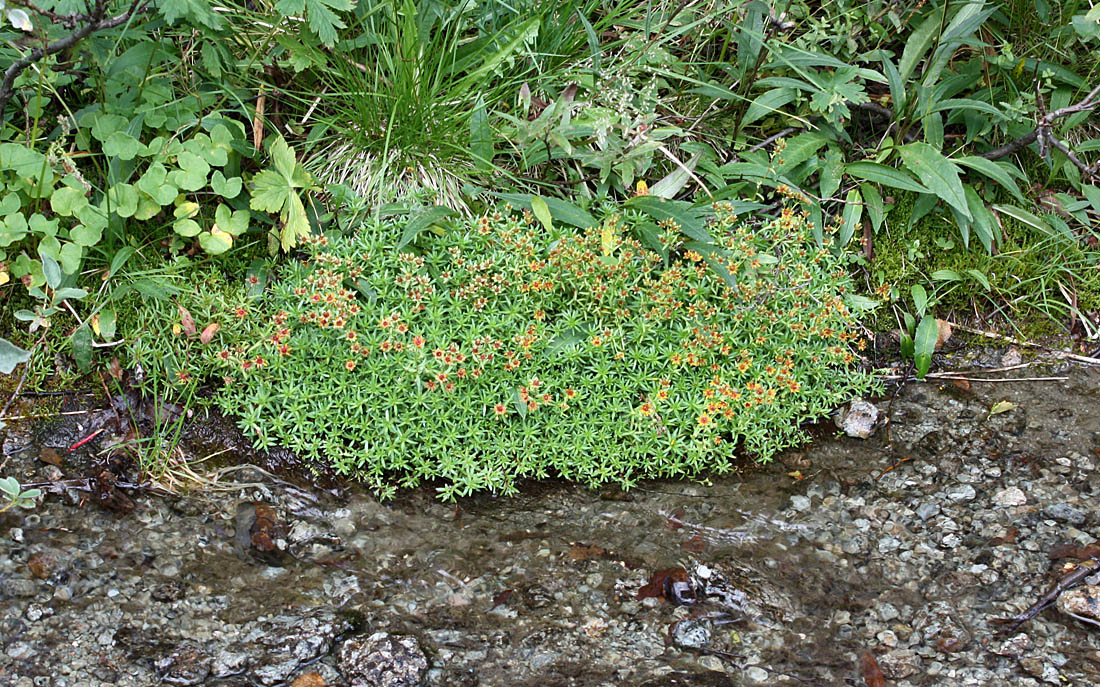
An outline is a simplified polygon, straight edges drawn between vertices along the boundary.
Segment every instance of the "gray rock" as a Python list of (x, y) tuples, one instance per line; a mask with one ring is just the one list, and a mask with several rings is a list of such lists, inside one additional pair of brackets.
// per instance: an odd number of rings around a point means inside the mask
[(414, 687), (420, 684), (428, 668), (427, 660), (416, 639), (406, 635), (391, 635), (382, 631), (365, 638), (354, 638), (342, 643), (338, 653), (339, 667), (352, 687)]
[(946, 497), (953, 501), (968, 501), (973, 500), (976, 496), (976, 492), (973, 486), (966, 484), (954, 486), (947, 490)]
[(880, 668), (885, 676), (893, 680), (903, 679), (917, 673), (920, 668), (921, 658), (911, 649), (898, 649), (889, 652), (879, 657), (878, 662)]
[(935, 502), (924, 502), (916, 510), (917, 516), (923, 521), (925, 521), (941, 512), (941, 508), (939, 504)]
[(862, 399), (854, 399), (848, 407), (839, 411), (836, 420), (837, 427), (851, 437), (863, 439), (870, 437), (873, 432), (879, 416), (879, 411), (875, 405)]
[(1046, 517), (1061, 522), (1075, 526), (1083, 525), (1087, 517), (1087, 513), (1080, 509), (1067, 503), (1062, 502), (1048, 505), (1042, 508), (1042, 514)]
[(1092, 585), (1087, 585), (1064, 591), (1057, 600), (1057, 609), (1067, 615), (1080, 619), (1084, 619), (1100, 625), (1100, 586)]
[(1028, 635), (1023, 633), (1019, 633), (991, 649), (991, 652), (998, 655), (1010, 657), (1018, 657), (1023, 655), (1031, 646), (1031, 641)]
[(758, 666), (753, 666), (745, 669), (745, 676), (750, 680), (754, 682), (763, 683), (769, 681), (769, 672)]
[(801, 495), (795, 495), (791, 497), (791, 507), (795, 510), (800, 512), (808, 510), (811, 505), (810, 499), (808, 497)]
[(1027, 498), (1024, 492), (1020, 488), (1013, 486), (1001, 490), (996, 493), (993, 498), (994, 505), (1001, 507), (1013, 507), (1027, 504)]

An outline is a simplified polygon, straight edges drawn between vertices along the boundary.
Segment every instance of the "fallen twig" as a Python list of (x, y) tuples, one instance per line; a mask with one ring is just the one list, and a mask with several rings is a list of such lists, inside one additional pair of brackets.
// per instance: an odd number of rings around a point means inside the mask
[(1100, 358), (1091, 357), (1051, 348), (1042, 344), (1022, 340), (993, 332), (973, 328), (951, 322), (947, 322), (953, 328), (997, 340), (1003, 341), (1017, 345), (1032, 347), (1041, 348), (1054, 354), (1059, 358), (1067, 359), (1092, 365), (1100, 365)]
[(1084, 562), (1060, 580), (1040, 599), (1025, 611), (1010, 618), (995, 618), (990, 621), (995, 623), (1009, 625), (1000, 632), (1004, 633), (1011, 633), (1021, 625), (1031, 619), (1056, 602), (1061, 593), (1082, 583), (1084, 579), (1097, 572), (1097, 566), (1085, 564), (1089, 562), (1096, 563), (1099, 559), (1093, 558)]

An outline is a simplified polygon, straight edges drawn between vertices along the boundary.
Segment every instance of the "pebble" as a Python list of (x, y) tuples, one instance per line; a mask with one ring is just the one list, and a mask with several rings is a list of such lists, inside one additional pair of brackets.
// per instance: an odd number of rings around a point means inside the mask
[(838, 414), (836, 421), (837, 427), (850, 437), (862, 439), (868, 439), (873, 432), (879, 416), (878, 408), (873, 404), (861, 399), (854, 399), (849, 406)]
[(1062, 593), (1057, 600), (1057, 608), (1064, 614), (1090, 620), (1094, 623), (1100, 624), (1100, 586), (1092, 585), (1086, 585), (1068, 590)]
[(1085, 523), (1087, 516), (1086, 512), (1065, 502), (1048, 505), (1042, 508), (1042, 514), (1047, 517), (1057, 521), (1075, 526), (1080, 526)]
[(898, 680), (906, 678), (920, 671), (921, 659), (912, 649), (897, 649), (886, 653), (878, 658), (878, 664), (884, 675), (891, 679)]
[(993, 498), (993, 504), (1002, 507), (1012, 507), (1025, 505), (1027, 502), (1026, 494), (1018, 487), (1013, 486), (1001, 490), (996, 493)]
[(946, 494), (949, 499), (953, 501), (968, 501), (973, 500), (976, 496), (976, 492), (973, 486), (969, 484), (962, 484), (964, 485), (954, 486), (949, 489)]

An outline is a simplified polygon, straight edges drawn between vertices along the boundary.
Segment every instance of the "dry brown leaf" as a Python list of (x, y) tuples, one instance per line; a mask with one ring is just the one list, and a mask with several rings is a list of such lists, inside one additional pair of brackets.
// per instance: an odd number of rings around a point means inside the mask
[(121, 381), (123, 374), (118, 357), (115, 357), (111, 359), (109, 367), (109, 373), (111, 377), (117, 381)]
[(571, 560), (575, 562), (579, 562), (591, 559), (603, 557), (607, 554), (607, 550), (601, 547), (593, 545), (573, 544), (570, 548), (566, 555)]
[(949, 340), (952, 335), (953, 331), (950, 323), (944, 320), (936, 319), (938, 330), (937, 340), (935, 346), (935, 350), (940, 350), (943, 345)]
[(860, 658), (860, 670), (865, 682), (866, 687), (885, 687), (886, 683), (886, 679), (873, 655), (869, 652), (864, 652)]
[(200, 335), (200, 342), (204, 345), (209, 344), (220, 328), (220, 325), (216, 323), (209, 323), (202, 331)]
[(182, 306), (177, 305), (178, 311), (180, 316), (182, 331), (190, 337), (196, 336), (197, 331), (196, 326), (192, 317), (188, 310)]
[(301, 675), (291, 683), (291, 687), (326, 687), (326, 683), (323, 677), (317, 673), (308, 673)]
[(39, 454), (39, 459), (43, 462), (59, 467), (62, 467), (63, 459), (56, 450), (47, 447), (42, 449)]

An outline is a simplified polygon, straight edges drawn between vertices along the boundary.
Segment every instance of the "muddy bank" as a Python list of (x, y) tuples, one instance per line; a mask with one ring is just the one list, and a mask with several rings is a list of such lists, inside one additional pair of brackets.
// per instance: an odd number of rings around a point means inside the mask
[[(760, 471), (708, 484), (652, 482), (635, 491), (598, 493), (559, 484), (532, 485), (516, 498), (480, 497), (448, 506), (419, 491), (382, 505), (367, 495), (303, 489), (248, 468), (222, 475), (217, 490), (165, 497), (136, 494), (128, 514), (98, 508), (79, 490), (49, 496), (37, 510), (0, 514), (0, 685), (388, 685), (863, 685), (859, 658), (869, 651), (889, 685), (1100, 684), (1100, 629), (1048, 609), (1010, 635), (997, 636), (989, 619), (1017, 614), (1043, 595), (1067, 561), (1049, 556), (1084, 547), (1100, 537), (1100, 370), (1053, 364), (991, 375), (1067, 378), (1032, 382), (907, 385), (896, 398), (875, 404), (892, 419), (869, 439), (825, 438)], [(35, 431), (8, 433), (2, 451), (14, 452), (4, 472), (29, 483), (93, 467), (67, 455), (61, 469), (40, 460), (43, 450), (88, 435), (79, 415)], [(955, 368), (995, 367), (1004, 350), (956, 354)], [(198, 458), (215, 447), (191, 442)]]

